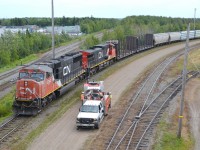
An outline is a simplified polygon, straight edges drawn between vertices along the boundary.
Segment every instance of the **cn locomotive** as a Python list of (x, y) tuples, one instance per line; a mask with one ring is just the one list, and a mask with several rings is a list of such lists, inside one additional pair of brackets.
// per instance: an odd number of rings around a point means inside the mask
[(56, 59), (53, 59), (25, 67), (20, 70), (18, 79), (16, 83), (16, 92), (15, 99), (13, 104), (14, 112), (17, 114), (30, 115), (34, 115), (41, 111), (43, 107), (44, 107), (54, 99), (65, 93), (69, 88), (73, 86), (81, 80), (86, 78), (88, 75), (88, 67), (90, 72), (94, 74), (100, 70), (104, 67), (112, 63), (116, 60), (116, 50), (112, 43), (104, 43), (106, 44), (97, 45), (85, 51), (76, 52), (68, 53)]
[[(70, 88), (75, 85), (82, 80), (88, 77), (88, 75), (93, 74), (110, 65), (118, 61), (136, 53), (158, 46), (165, 44), (169, 44), (175, 42), (182, 41), (186, 39), (186, 31), (179, 32), (162, 33), (152, 34), (146, 34), (142, 36), (128, 36), (122, 40), (115, 40), (107, 42), (103, 44), (96, 45), (87, 50), (76, 52), (71, 52), (61, 56), (61, 57), (54, 59), (48, 60), (25, 67), (20, 70), (18, 79), (16, 83), (16, 92), (15, 99), (13, 103), (13, 109), (16, 114), (27, 115), (35, 115), (39, 112), (50, 102), (66, 92)], [(200, 38), (200, 30), (196, 30), (194, 31), (190, 31), (189, 38), (191, 39)]]

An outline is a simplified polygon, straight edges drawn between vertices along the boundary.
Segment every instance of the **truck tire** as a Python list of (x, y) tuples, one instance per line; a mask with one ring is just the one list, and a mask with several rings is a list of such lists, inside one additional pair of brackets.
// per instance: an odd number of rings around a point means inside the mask
[(99, 122), (98, 120), (97, 124), (95, 124), (94, 128), (97, 129), (99, 129)]

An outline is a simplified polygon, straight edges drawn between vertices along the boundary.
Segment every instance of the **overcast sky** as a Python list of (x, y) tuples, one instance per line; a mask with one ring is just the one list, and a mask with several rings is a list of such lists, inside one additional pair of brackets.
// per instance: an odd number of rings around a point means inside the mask
[[(194, 18), (194, 8), (197, 8), (196, 14), (196, 18), (200, 18), (200, 0), (54, 0), (54, 16), (57, 17), (87, 17), (94, 16), (92, 17), (111, 18), (124, 18), (128, 16), (137, 15), (165, 16), (168, 17)], [(51, 0), (0, 0), (0, 18), (29, 17), (51, 17)]]

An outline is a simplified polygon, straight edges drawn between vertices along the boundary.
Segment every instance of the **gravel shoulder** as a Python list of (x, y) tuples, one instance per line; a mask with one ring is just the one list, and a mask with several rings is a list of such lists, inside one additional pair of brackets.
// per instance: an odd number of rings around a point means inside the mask
[[(167, 48), (163, 48), (163, 49), (143, 57), (135, 61), (120, 69), (116, 72), (104, 80), (105, 86), (105, 91), (111, 91), (113, 96), (112, 103), (113, 108), (110, 109), (110, 113), (101, 126), (99, 130), (76, 130), (76, 117), (78, 113), (78, 110), (81, 105), (81, 102), (78, 102), (65, 113), (64, 113), (62, 117), (52, 124), (37, 138), (30, 144), (29, 150), (40, 150), (38, 149), (47, 150), (53, 150), (58, 149), (56, 150), (71, 149), (85, 149), (85, 141), (88, 145), (93, 144), (87, 140), (89, 139), (93, 139), (99, 136), (104, 128), (105, 121), (115, 117), (116, 114), (112, 113), (112, 109), (122, 108), (121, 106), (117, 105), (120, 100), (121, 95), (129, 88), (134, 87), (133, 85), (144, 70), (148, 69), (149, 66), (165, 56), (170, 54), (182, 48), (186, 45), (183, 43)], [(199, 41), (191, 41), (190, 45), (199, 43)], [(112, 125), (110, 124), (107, 128), (108, 131)], [(96, 148), (90, 148), (95, 150)]]

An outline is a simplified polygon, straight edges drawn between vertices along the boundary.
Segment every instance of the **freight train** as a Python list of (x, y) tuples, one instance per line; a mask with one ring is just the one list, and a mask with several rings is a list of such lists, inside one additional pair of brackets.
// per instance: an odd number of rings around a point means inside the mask
[[(39, 112), (54, 99), (67, 92), (69, 88), (74, 86), (82, 80), (87, 78), (88, 76), (96, 73), (102, 69), (116, 62), (129, 56), (148, 49), (165, 44), (169, 44), (175, 42), (186, 40), (186, 31), (179, 32), (162, 33), (150, 34), (146, 34), (142, 36), (128, 36), (122, 40), (115, 40), (107, 42), (103, 44), (96, 45), (87, 50), (76, 52), (71, 52), (61, 56), (59, 58), (48, 60), (25, 67), (20, 70), (18, 79), (16, 83), (16, 90), (15, 99), (13, 103), (13, 109), (16, 114), (25, 115), (35, 115)], [(189, 38), (191, 39), (200, 38), (200, 30), (196, 30), (194, 31), (190, 31)]]

